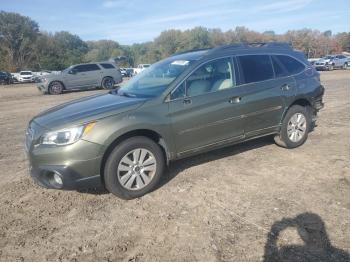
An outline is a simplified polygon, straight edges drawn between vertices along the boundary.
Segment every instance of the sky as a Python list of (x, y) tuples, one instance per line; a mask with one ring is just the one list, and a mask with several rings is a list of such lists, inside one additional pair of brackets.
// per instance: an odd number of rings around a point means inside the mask
[(306, 28), (317, 29), (321, 31), (332, 30), (333, 33), (350, 31), (350, 0), (244, 0), (147, 0), (4, 0), (0, 0), (0, 10), (15, 12), (28, 16), (38, 22), (41, 31), (55, 32), (64, 30), (78, 35), (84, 40), (92, 40), (107, 39), (114, 40), (122, 44), (138, 43), (152, 40), (165, 30), (170, 29), (177, 29), (184, 30), (199, 26), (210, 28), (219, 28), (225, 31), (241, 25), (260, 32), (273, 30), (277, 33), (283, 33), (291, 29), (299, 29)]

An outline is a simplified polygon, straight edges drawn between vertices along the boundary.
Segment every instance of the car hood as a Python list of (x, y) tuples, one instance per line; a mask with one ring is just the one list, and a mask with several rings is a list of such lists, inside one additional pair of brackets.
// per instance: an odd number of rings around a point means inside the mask
[(57, 106), (43, 112), (33, 118), (33, 121), (42, 126), (49, 129), (53, 129), (67, 126), (68, 125), (75, 125), (118, 114), (135, 109), (142, 105), (147, 100), (143, 98), (132, 98), (110, 93), (97, 95), (86, 97), (63, 104)]

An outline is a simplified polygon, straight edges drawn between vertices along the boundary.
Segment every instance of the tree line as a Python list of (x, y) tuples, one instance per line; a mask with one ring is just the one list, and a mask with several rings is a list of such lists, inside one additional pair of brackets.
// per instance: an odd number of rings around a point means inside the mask
[(210, 29), (203, 27), (197, 27), (183, 31), (174, 29), (161, 32), (153, 41), (129, 45), (121, 45), (117, 42), (112, 40), (84, 41), (78, 36), (65, 31), (52, 33), (40, 31), (38, 23), (30, 18), (16, 13), (0, 11), (0, 70), (5, 70), (13, 72), (21, 70), (61, 70), (73, 64), (95, 61), (103, 61), (117, 57), (126, 58), (119, 60), (122, 66), (132, 66), (142, 63), (153, 63), (172, 54), (188, 50), (213, 47), (218, 45), (242, 42), (252, 42), (285, 41), (291, 43), (293, 47), (304, 52), (307, 57), (318, 57), (328, 54), (344, 51), (350, 47), (350, 32), (345, 32), (332, 35), (331, 31), (322, 32), (310, 29), (290, 30), (283, 34), (276, 34), (272, 31), (267, 31), (262, 33), (250, 30), (245, 27), (238, 26), (227, 31), (223, 31), (219, 29)]

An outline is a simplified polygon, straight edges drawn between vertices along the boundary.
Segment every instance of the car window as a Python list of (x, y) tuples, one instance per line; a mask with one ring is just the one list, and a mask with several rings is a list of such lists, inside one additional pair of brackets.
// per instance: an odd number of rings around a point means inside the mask
[(301, 72), (305, 69), (305, 65), (297, 60), (289, 56), (281, 55), (277, 55), (276, 57), (283, 65), (288, 71), (290, 75), (296, 74)]
[(115, 68), (112, 64), (108, 63), (102, 63), (100, 64), (103, 68), (108, 69), (114, 69)]
[(215, 60), (207, 63), (201, 66), (192, 73), (187, 79), (185, 84), (186, 86), (186, 92), (187, 96), (194, 96), (204, 94), (204, 93), (220, 91), (226, 89), (235, 87), (235, 79), (232, 68), (231, 58), (223, 58), (221, 59)]
[(238, 58), (242, 71), (244, 82), (245, 83), (249, 83), (262, 81), (266, 80), (271, 79), (274, 77), (273, 70), (270, 58), (270, 56), (266, 55), (246, 55), (244, 56), (239, 56)]
[(276, 78), (281, 77), (287, 76), (288, 74), (288, 73), (284, 68), (282, 64), (280, 62), (275, 56), (271, 56), (273, 67), (274, 68), (275, 76)]
[(78, 72), (84, 72), (91, 71), (100, 70), (100, 68), (95, 64), (88, 64), (84, 65), (79, 65), (73, 68)]

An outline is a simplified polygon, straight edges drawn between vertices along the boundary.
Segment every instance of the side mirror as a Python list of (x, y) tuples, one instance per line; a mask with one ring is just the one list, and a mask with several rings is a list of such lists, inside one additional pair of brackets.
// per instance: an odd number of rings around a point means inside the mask
[(67, 73), (72, 74), (73, 74), (73, 75), (77, 73), (76, 69), (72, 69)]

